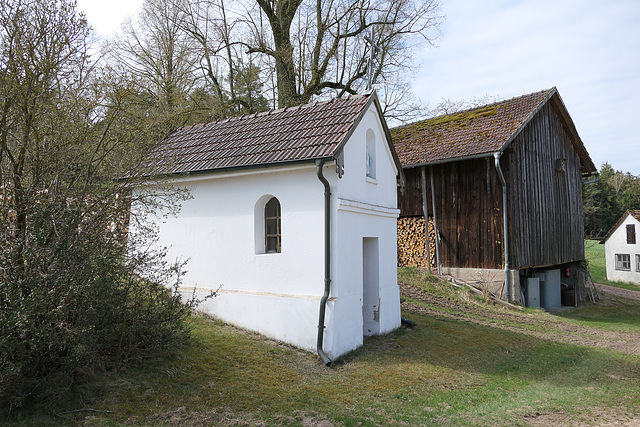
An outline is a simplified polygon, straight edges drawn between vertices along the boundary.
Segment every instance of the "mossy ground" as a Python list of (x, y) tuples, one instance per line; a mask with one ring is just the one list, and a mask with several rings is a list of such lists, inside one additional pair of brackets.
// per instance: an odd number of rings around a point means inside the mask
[[(418, 269), (400, 269), (399, 279), (448, 301), (446, 316), (403, 310), (403, 315), (416, 323), (416, 328), (402, 328), (390, 334), (367, 339), (363, 347), (345, 356), (331, 368), (325, 367), (315, 355), (224, 324), (204, 316), (195, 316), (192, 343), (171, 360), (157, 361), (123, 374), (97, 376), (92, 397), (66, 408), (4, 420), (19, 425), (309, 425), (326, 420), (335, 425), (526, 425), (534, 422), (578, 424), (595, 420), (638, 420), (640, 395), (640, 356), (612, 350), (559, 342), (556, 335), (536, 336), (500, 328), (490, 322), (475, 323), (464, 315), (472, 305), (485, 309), (486, 303)], [(600, 306), (605, 317), (598, 317), (598, 309), (591, 307), (587, 319), (559, 318), (538, 310), (508, 313), (510, 321), (526, 326), (530, 322), (543, 320), (578, 325), (582, 322), (600, 322), (604, 332), (620, 323), (636, 321), (640, 303), (618, 314), (615, 322), (609, 322), (608, 308), (617, 300), (608, 300)]]

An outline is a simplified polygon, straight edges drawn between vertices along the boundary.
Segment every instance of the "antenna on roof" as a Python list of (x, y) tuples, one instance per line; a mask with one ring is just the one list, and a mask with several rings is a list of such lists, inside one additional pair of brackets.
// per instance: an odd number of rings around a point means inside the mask
[(374, 60), (374, 56), (375, 52), (381, 50), (379, 46), (374, 42), (374, 24), (371, 24), (370, 31), (370, 36), (365, 36), (365, 41), (371, 46), (370, 55), (368, 66), (368, 72), (367, 89), (369, 92), (372, 88), (374, 76), (373, 77)]

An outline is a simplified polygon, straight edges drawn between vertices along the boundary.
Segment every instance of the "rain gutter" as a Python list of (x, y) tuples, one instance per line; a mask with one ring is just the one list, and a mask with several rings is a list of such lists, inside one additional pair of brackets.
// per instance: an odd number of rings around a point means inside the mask
[[(599, 175), (600, 174), (596, 173), (594, 178), (590, 180), (584, 181), (583, 183), (584, 185), (588, 185), (593, 184), (599, 181)], [(590, 176), (594, 174), (591, 174), (587, 176)]]
[(494, 155), (496, 169), (502, 184), (502, 200), (503, 222), (503, 236), (504, 256), (505, 264), (504, 268), (505, 272), (505, 299), (508, 303), (511, 299), (510, 291), (511, 285), (509, 275), (510, 263), (510, 259), (508, 235), (508, 218), (507, 195), (507, 184), (501, 168), (500, 162), (501, 152), (495, 152)]
[(317, 352), (325, 365), (328, 366), (333, 362), (326, 354), (323, 349), (323, 345), (325, 324), (325, 318), (327, 301), (329, 297), (331, 288), (331, 267), (330, 263), (331, 257), (331, 250), (330, 246), (331, 242), (330, 223), (330, 206), (331, 198), (330, 185), (323, 173), (323, 167), (326, 159), (316, 159), (317, 172), (317, 176), (324, 186), (324, 278), (324, 293), (321, 299), (319, 314), (317, 342)]
[(430, 173), (431, 195), (434, 227), (435, 239), (436, 262), (438, 274), (442, 274), (442, 267), (440, 257), (440, 234), (438, 228), (438, 224), (436, 211), (435, 192), (434, 176), (433, 171), (433, 166), (430, 166)]

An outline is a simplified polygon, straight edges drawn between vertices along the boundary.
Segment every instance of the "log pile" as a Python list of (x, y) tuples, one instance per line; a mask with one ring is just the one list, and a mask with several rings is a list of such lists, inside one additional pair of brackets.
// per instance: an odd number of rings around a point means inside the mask
[[(398, 219), (397, 232), (398, 247), (397, 256), (398, 266), (403, 267), (411, 266), (423, 268), (427, 268), (427, 254), (424, 217), (419, 216), (413, 217), (402, 217)], [(430, 254), (432, 270), (436, 268), (435, 237), (433, 218), (429, 217), (429, 224)]]

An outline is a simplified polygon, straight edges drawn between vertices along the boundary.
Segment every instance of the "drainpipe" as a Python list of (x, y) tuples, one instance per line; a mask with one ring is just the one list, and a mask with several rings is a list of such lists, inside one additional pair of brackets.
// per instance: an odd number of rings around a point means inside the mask
[(323, 343), (325, 324), (326, 305), (330, 294), (331, 284), (331, 271), (330, 264), (331, 254), (330, 245), (331, 241), (330, 226), (330, 203), (331, 199), (330, 184), (323, 175), (324, 158), (316, 160), (317, 172), (317, 176), (324, 186), (324, 277), (324, 293), (321, 299), (320, 305), (318, 329), (317, 344), (317, 352), (326, 366), (330, 365), (332, 361), (326, 354), (323, 349)]
[(511, 299), (509, 272), (510, 266), (509, 246), (508, 237), (508, 223), (507, 200), (507, 185), (500, 164), (500, 159), (501, 153), (499, 152), (494, 153), (495, 166), (502, 184), (502, 195), (503, 225), (504, 243), (503, 241), (504, 248), (505, 268), (505, 299), (508, 303)]
[(439, 250), (440, 244), (440, 236), (438, 228), (437, 216), (436, 212), (435, 191), (434, 177), (433, 170), (433, 166), (430, 166), (431, 195), (434, 226), (435, 240), (436, 261), (438, 274), (442, 275), (442, 268), (440, 258), (440, 254)]
[(422, 208), (423, 214), (425, 221), (425, 228), (427, 260), (427, 264), (429, 273), (432, 273), (431, 260), (431, 247), (429, 235), (429, 225), (428, 206), (426, 182), (426, 166), (421, 166), (421, 182)]

